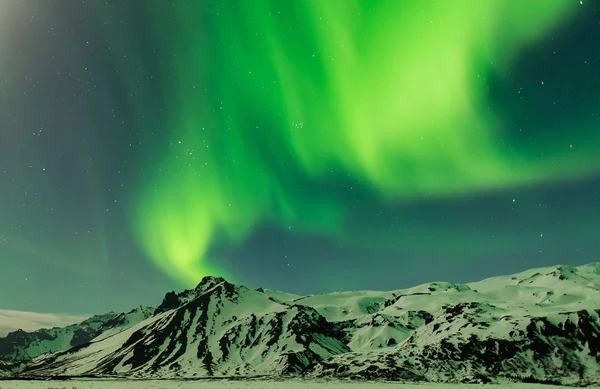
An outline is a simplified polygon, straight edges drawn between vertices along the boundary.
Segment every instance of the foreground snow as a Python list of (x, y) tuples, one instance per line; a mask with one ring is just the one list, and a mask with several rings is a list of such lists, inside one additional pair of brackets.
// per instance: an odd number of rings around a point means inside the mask
[[(323, 388), (334, 389), (378, 389), (382, 388), (421, 389), (446, 389), (457, 388), (470, 389), (482, 386), (480, 385), (458, 384), (409, 384), (389, 382), (324, 381), (289, 380), (211, 380), (189, 381), (167, 380), (70, 380), (68, 381), (0, 381), (0, 389), (128, 389), (161, 389), (165, 388), (196, 389), (278, 389), (282, 388), (291, 389), (319, 389)], [(533, 384), (519, 384), (486, 385), (487, 388), (498, 389), (510, 388), (515, 389), (541, 389), (564, 388), (560, 386)]]

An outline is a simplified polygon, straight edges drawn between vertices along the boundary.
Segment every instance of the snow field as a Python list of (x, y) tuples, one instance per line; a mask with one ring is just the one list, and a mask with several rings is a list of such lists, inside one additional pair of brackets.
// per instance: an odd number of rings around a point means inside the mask
[[(169, 389), (173, 388), (184, 389), (326, 389), (448, 389), (472, 389), (481, 388), (483, 385), (415, 383), (409, 384), (393, 382), (354, 382), (341, 381), (271, 380), (209, 380), (189, 381), (167, 380), (70, 380), (66, 381), (0, 381), (0, 389)], [(495, 389), (564, 389), (560, 386), (534, 384), (512, 384), (485, 385), (486, 388)], [(588, 387), (589, 389), (600, 388), (600, 387)]]

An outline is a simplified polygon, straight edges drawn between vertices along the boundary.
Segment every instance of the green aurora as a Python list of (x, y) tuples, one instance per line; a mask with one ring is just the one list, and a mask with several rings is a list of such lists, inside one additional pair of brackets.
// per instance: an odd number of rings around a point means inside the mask
[[(472, 1), (383, 1), (317, 0), (287, 1), (250, 0), (220, 3), (152, 1), (148, 12), (138, 15), (146, 20), (146, 30), (115, 21), (119, 19), (102, 9), (103, 17), (116, 22), (106, 28), (124, 78), (132, 79), (142, 74), (160, 73), (160, 82), (139, 82), (129, 92), (138, 97), (137, 113), (153, 118), (153, 112), (164, 113), (147, 124), (168, 130), (168, 139), (143, 158), (154, 166), (141, 177), (130, 200), (129, 220), (141, 247), (159, 267), (173, 277), (193, 286), (206, 273), (234, 277), (209, 251), (215, 242), (242, 242), (258, 223), (277, 223), (285, 228), (320, 234), (343, 235), (346, 207), (333, 193), (318, 189), (333, 180), (364, 190), (385, 202), (400, 202), (426, 196), (440, 197), (585, 177), (600, 171), (596, 154), (600, 149), (597, 135), (573, 155), (569, 144), (553, 141), (539, 142), (528, 148), (510, 139), (501, 107), (495, 107), (490, 96), (490, 79), (503, 79), (524, 50), (540, 42), (578, 13), (578, 1), (532, 0), (525, 2), (498, 0)], [(152, 60), (123, 54), (143, 51), (144, 43), (120, 37), (137, 34), (158, 42)], [(599, 124), (595, 122), (572, 123), (574, 135)], [(157, 142), (148, 127), (142, 142)]]

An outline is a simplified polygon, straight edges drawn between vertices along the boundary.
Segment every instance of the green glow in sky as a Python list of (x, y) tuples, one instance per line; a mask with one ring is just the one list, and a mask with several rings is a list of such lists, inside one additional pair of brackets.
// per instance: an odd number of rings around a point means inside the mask
[[(548, 169), (549, 158), (567, 155), (568, 146), (549, 156), (523, 152), (504, 143), (499, 116), (489, 104), (488, 78), (509, 71), (513, 61), (527, 45), (535, 44), (577, 11), (578, 1), (539, 0), (389, 1), (310, 0), (281, 2), (250, 0), (207, 9), (203, 2), (191, 2), (185, 7), (158, 6), (152, 20), (157, 36), (171, 36), (160, 43), (160, 72), (166, 80), (158, 91), (152, 91), (165, 105), (151, 104), (169, 114), (169, 121), (155, 125), (167, 127), (171, 136), (155, 159), (155, 169), (145, 174), (135, 198), (131, 220), (140, 243), (157, 265), (174, 277), (193, 285), (205, 274), (232, 275), (208, 254), (212, 243), (223, 238), (234, 243), (246, 237), (260, 222), (272, 222), (317, 233), (335, 233), (343, 228), (344, 207), (330, 194), (310, 192), (302, 183), (326, 181), (332, 173), (351, 182), (367, 183), (374, 195), (394, 201), (428, 195), (441, 196), (553, 180), (597, 170), (597, 162), (575, 160), (561, 164), (561, 169)], [(581, 164), (588, 170), (574, 169)]]

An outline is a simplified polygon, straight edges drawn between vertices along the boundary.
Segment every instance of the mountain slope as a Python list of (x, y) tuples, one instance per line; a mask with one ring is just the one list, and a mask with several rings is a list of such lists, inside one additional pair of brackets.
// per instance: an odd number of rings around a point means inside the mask
[(146, 307), (139, 307), (128, 313), (117, 314), (113, 312), (94, 316), (80, 323), (64, 327), (58, 327), (27, 332), (19, 330), (10, 333), (5, 337), (0, 339), (0, 358), (8, 362), (22, 362), (30, 360), (44, 353), (66, 350), (88, 342), (99, 334), (111, 330), (119, 330), (150, 317), (154, 309)]
[[(319, 376), (351, 376), (434, 381), (438, 382), (473, 381), (486, 381), (500, 377), (566, 383), (586, 381), (600, 381), (600, 265), (592, 264), (577, 268), (561, 266), (532, 270), (511, 276), (493, 278), (467, 285), (436, 283), (423, 285), (393, 294), (384, 304), (385, 308), (371, 316), (382, 318), (373, 325), (364, 326), (366, 318), (357, 320), (349, 328), (354, 340), (368, 330), (379, 327), (383, 339), (375, 337), (384, 346), (353, 348), (356, 352), (329, 358), (313, 368), (309, 374)], [(419, 317), (423, 320), (416, 325), (406, 323), (406, 315)]]
[(178, 295), (168, 294), (152, 318), (116, 335), (96, 339), (79, 349), (75, 349), (36, 361), (27, 371), (37, 374), (129, 374), (137, 376), (186, 377), (225, 375), (285, 374), (303, 371), (309, 364), (332, 355), (351, 351), (340, 340), (336, 328), (310, 307), (280, 303), (263, 292), (230, 284), (220, 278), (206, 277), (195, 290), (186, 291)]
[(7, 362), (0, 360), (0, 376), (7, 374), (12, 370), (10, 366)]
[(117, 375), (139, 377), (183, 377), (303, 374), (314, 377), (380, 378), (398, 380), (444, 382), (482, 382), (508, 380), (570, 384), (600, 383), (600, 263), (577, 267), (557, 266), (530, 270), (510, 276), (496, 277), (464, 285), (436, 282), (391, 292), (363, 291), (301, 296), (260, 289), (254, 290), (231, 284), (220, 278), (207, 277), (194, 289), (179, 293), (169, 292), (151, 317), (125, 330), (107, 331), (89, 342), (69, 350), (38, 358), (20, 374), (27, 375)]

